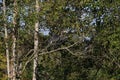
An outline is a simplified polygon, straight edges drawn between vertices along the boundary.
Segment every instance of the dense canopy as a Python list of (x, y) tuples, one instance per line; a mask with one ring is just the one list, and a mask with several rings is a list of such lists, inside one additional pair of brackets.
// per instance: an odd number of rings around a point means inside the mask
[(120, 23), (120, 0), (0, 0), (0, 80), (7, 80), (5, 79), (12, 80), (120, 80)]

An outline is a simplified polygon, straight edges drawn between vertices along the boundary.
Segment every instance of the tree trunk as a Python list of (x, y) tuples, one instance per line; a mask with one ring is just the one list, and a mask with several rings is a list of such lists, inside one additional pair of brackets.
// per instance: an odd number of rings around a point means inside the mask
[(16, 55), (17, 57), (16, 52), (16, 39), (17, 41), (16, 36), (16, 32), (17, 34), (16, 29), (16, 23), (18, 22), (16, 22), (17, 8), (17, 1), (15, 0), (14, 1), (13, 6), (14, 4), (13, 17), (13, 32), (12, 37), (13, 41), (12, 48), (12, 59), (13, 63), (12, 66), (13, 64), (12, 71), (12, 80), (16, 80), (16, 69), (17, 71), (16, 66), (17, 68), (16, 64), (17, 66), (16, 61)]
[(5, 42), (6, 50), (6, 54), (7, 66), (7, 70), (8, 80), (10, 79), (10, 66), (9, 55), (8, 42), (8, 36), (7, 27), (6, 20), (7, 22), (6, 17), (6, 7), (5, 0), (3, 0), (3, 14), (4, 22), (4, 26), (5, 38)]
[[(35, 28), (34, 37), (34, 55), (35, 59), (33, 61), (33, 79), (31, 80), (36, 80), (36, 72), (37, 74), (36, 70), (38, 59), (38, 52), (37, 54), (38, 48), (38, 35), (39, 25), (39, 21), (37, 20), (35, 24), (34, 30)], [(35, 5), (36, 9), (36, 12), (39, 13), (39, 0), (36, 0), (36, 7)], [(37, 16), (36, 16), (37, 18), (39, 17)], [(38, 14), (37, 13), (37, 15), (38, 15)]]
[[(13, 68), (12, 72), (12, 76), (13, 80), (16, 80), (16, 55), (15, 51), (16, 53), (15, 47), (16, 49), (16, 38), (14, 34), (13, 33), (12, 39), (13, 37), (13, 42), (12, 46), (13, 44), (12, 49), (12, 55), (13, 53), (12, 57), (13, 63), (13, 67), (12, 70)], [(14, 30), (14, 29), (13, 28), (13, 30)]]

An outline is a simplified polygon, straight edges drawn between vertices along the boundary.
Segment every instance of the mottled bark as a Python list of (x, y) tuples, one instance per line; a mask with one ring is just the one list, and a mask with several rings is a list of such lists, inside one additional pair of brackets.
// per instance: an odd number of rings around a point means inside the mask
[(13, 42), (12, 47), (12, 62), (13, 60), (12, 65), (12, 80), (16, 80), (16, 66), (17, 68), (16, 64), (17, 66), (16, 61), (16, 39), (17, 41), (16, 37), (16, 33), (15, 35), (16, 31), (15, 28), (16, 30), (16, 25), (17, 21), (16, 23), (17, 10), (17, 2), (18, 1), (14, 0), (13, 7), (14, 5), (13, 16), (13, 30), (12, 28), (13, 32), (12, 37)]
[[(33, 79), (31, 80), (36, 80), (36, 70), (38, 58), (38, 52), (37, 54), (38, 50), (38, 35), (39, 25), (39, 21), (37, 19), (35, 25), (34, 30), (35, 28), (34, 37), (34, 53), (35, 59), (33, 61)], [(35, 5), (36, 9), (37, 14), (39, 11), (39, 0), (36, 0), (36, 7)], [(37, 15), (36, 17), (38, 17)]]
[(7, 66), (7, 70), (8, 80), (10, 79), (10, 66), (9, 55), (8, 42), (8, 36), (7, 27), (6, 20), (7, 22), (6, 17), (6, 7), (5, 0), (3, 0), (3, 13), (4, 25), (4, 29), (5, 37), (4, 35), (5, 39), (5, 43), (6, 49), (6, 54)]

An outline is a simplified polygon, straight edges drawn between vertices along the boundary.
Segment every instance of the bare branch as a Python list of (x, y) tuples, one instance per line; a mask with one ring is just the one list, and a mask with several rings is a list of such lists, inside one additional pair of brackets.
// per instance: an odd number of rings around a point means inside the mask
[(28, 63), (34, 59), (36, 57), (32, 57), (35, 55), (33, 53), (30, 58), (26, 61), (21, 72), (21, 75), (23, 73)]
[[(38, 56), (47, 54), (51, 53), (62, 50), (66, 50), (73, 55), (77, 56), (73, 53), (73, 52), (68, 49), (74, 46), (79, 43), (82, 43), (82, 41), (77, 41), (79, 42), (75, 42), (74, 44), (64, 47), (53, 50), (45, 52), (40, 52), (42, 50), (39, 50), (37, 51), (41, 53), (38, 54)], [(28, 59), (23, 67), (22, 74), (23, 72), (24, 71), (26, 67), (29, 62), (36, 58), (33, 53), (29, 59)], [(43, 51), (44, 51), (44, 50), (43, 49)]]
[(35, 50), (33, 49), (29, 50), (29, 52), (22, 58), (24, 59), (25, 58), (26, 59), (29, 54), (33, 51)]

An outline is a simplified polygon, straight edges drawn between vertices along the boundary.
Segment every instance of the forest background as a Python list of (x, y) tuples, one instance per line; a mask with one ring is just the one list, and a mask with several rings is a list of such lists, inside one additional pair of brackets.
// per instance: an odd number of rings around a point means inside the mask
[(0, 0), (0, 80), (57, 80), (120, 80), (120, 0)]

